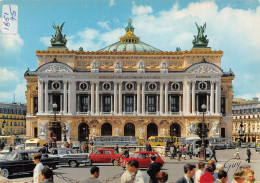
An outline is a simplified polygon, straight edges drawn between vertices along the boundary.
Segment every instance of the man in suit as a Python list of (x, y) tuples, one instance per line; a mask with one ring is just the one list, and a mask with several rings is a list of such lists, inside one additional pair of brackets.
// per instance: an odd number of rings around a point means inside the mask
[(146, 151), (152, 151), (152, 148), (150, 144), (148, 142), (146, 145)]
[(175, 182), (178, 183), (194, 183), (194, 179), (192, 178), (195, 174), (195, 170), (196, 166), (192, 164), (186, 164), (184, 167), (184, 176)]
[(151, 156), (152, 163), (148, 166), (147, 171), (147, 173), (150, 177), (150, 183), (158, 183), (158, 181), (156, 177), (156, 175), (159, 171), (160, 173), (161, 167), (158, 163), (155, 162), (156, 158), (156, 156), (154, 155)]
[(247, 154), (248, 158), (244, 161), (248, 161), (248, 163), (250, 163), (251, 153), (250, 149), (250, 145), (248, 145), (247, 150)]
[(228, 176), (226, 171), (222, 170), (218, 172), (218, 179), (215, 180), (214, 183), (226, 183), (228, 179)]
[(211, 160), (214, 156), (215, 161), (218, 162), (216, 158), (216, 151), (215, 153), (216, 146), (213, 146), (211, 150), (212, 151), (211, 156), (209, 160)]

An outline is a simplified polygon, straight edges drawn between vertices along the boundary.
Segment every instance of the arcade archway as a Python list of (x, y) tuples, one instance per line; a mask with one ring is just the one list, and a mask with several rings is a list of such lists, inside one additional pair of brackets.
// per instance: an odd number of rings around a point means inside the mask
[(147, 139), (151, 136), (158, 136), (158, 126), (156, 124), (152, 123), (150, 123), (149, 125), (148, 123), (147, 130)]
[(135, 128), (134, 124), (130, 123), (127, 123), (124, 127), (124, 136), (135, 136)]
[(101, 136), (112, 136), (112, 125), (109, 123), (104, 123), (101, 127)]
[(172, 123), (170, 126), (170, 136), (174, 136), (181, 137), (181, 126), (180, 125), (176, 123)]
[(89, 137), (89, 125), (88, 127), (87, 123), (80, 123), (78, 127), (78, 141), (86, 141)]

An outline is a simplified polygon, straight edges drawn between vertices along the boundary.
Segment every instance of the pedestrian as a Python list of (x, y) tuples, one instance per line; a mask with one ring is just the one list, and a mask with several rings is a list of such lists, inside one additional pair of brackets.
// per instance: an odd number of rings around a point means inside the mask
[(127, 166), (126, 171), (122, 174), (121, 179), (121, 183), (148, 183), (148, 177), (146, 177), (139, 169), (138, 171), (139, 165), (138, 161), (134, 160), (130, 160), (127, 164)]
[(222, 164), (216, 164), (216, 170), (213, 174), (214, 181), (215, 179), (216, 181), (218, 177), (218, 173), (222, 170), (224, 170), (224, 165)]
[(175, 182), (178, 183), (194, 183), (193, 177), (195, 174), (195, 170), (196, 166), (192, 164), (186, 164), (184, 167), (184, 176)]
[(0, 167), (0, 183), (12, 183), (10, 180), (5, 177), (2, 176), (2, 171)]
[(41, 179), (41, 183), (53, 183), (53, 171), (49, 168), (45, 167), (47, 168), (42, 169)]
[(193, 153), (193, 145), (191, 143), (188, 147), (188, 153), (190, 157), (190, 159), (192, 159)]
[(155, 163), (156, 157), (157, 156), (153, 155), (151, 157), (152, 163), (148, 166), (147, 171), (148, 176), (149, 174), (150, 179), (149, 183), (158, 183), (158, 181), (156, 177), (157, 173), (160, 172), (161, 168), (160, 164), (156, 162)]
[(34, 164), (36, 164), (36, 165), (33, 172), (33, 179), (34, 183), (39, 183), (40, 181), (40, 177), (42, 173), (42, 169), (44, 169), (44, 167), (42, 163), (40, 162), (42, 155), (43, 154), (37, 153), (33, 155), (32, 159)]
[(170, 147), (170, 159), (174, 159), (174, 143), (172, 143), (172, 145)]
[(200, 183), (200, 178), (203, 173), (204, 173), (205, 167), (205, 163), (201, 162), (199, 162), (198, 165), (198, 169), (195, 174), (195, 183)]
[(247, 150), (247, 154), (248, 158), (244, 161), (248, 161), (248, 163), (250, 163), (251, 153), (250, 149), (250, 145), (248, 145)]
[(119, 152), (119, 150), (118, 143), (115, 144), (115, 149), (114, 149), (118, 154)]
[(237, 159), (235, 158), (240, 159), (239, 150), (238, 146), (236, 146), (235, 157), (233, 158)]
[(66, 142), (65, 146), (66, 148), (70, 148), (70, 143), (68, 142)]
[(86, 145), (88, 144), (84, 143), (83, 146), (83, 148), (82, 149), (85, 154), (87, 152)]
[(240, 170), (236, 171), (235, 171), (233, 175), (234, 180), (231, 181), (231, 183), (244, 183), (245, 179), (244, 174), (244, 172)]
[(48, 153), (47, 149), (46, 145), (47, 147), (47, 144), (43, 144), (43, 146), (38, 152), (42, 153), (43, 154), (47, 154)]
[(182, 160), (185, 160), (185, 156), (186, 158), (185, 153), (185, 143), (182, 147), (181, 151), (182, 153)]
[(227, 172), (223, 170), (222, 170), (218, 172), (218, 176), (217, 180), (214, 181), (214, 183), (227, 183), (228, 177)]
[(100, 172), (99, 167), (95, 166), (93, 166), (90, 170), (91, 176), (87, 179), (82, 181), (81, 183), (101, 183), (100, 179), (99, 181), (98, 178), (100, 176)]
[(152, 147), (151, 147), (150, 143), (146, 143), (146, 151), (152, 151)]
[(180, 146), (177, 146), (177, 149), (178, 161), (180, 161), (182, 154), (182, 152), (180, 150)]
[(200, 179), (200, 183), (210, 183), (214, 182), (214, 179), (213, 174), (216, 168), (215, 164), (209, 164), (208, 166), (207, 164), (206, 171), (203, 175), (202, 175)]
[(248, 169), (244, 171), (244, 174), (246, 178), (247, 179), (245, 183), (259, 183), (260, 181), (256, 181), (254, 175), (254, 171), (252, 169)]
[(213, 146), (211, 150), (212, 152), (211, 153), (211, 157), (208, 159), (211, 160), (214, 156), (215, 162), (218, 162), (216, 158), (216, 150), (215, 152), (216, 146)]

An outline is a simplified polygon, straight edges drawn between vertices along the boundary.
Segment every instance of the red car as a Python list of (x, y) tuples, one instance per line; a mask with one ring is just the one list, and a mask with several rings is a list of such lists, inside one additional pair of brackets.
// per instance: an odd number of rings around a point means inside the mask
[(106, 148), (100, 148), (102, 149), (98, 149), (95, 153), (92, 154), (91, 152), (89, 155), (90, 162), (87, 164), (90, 165), (93, 163), (114, 163), (112, 164), (116, 166), (119, 165), (120, 156), (121, 155), (117, 153), (114, 149)]
[(161, 166), (165, 165), (164, 164), (164, 162), (157, 152), (147, 151), (139, 151), (141, 152), (136, 152), (129, 158), (122, 158), (121, 161), (121, 166), (125, 168), (127, 163), (131, 160), (135, 160), (138, 161), (139, 165), (139, 168), (146, 168), (151, 164), (152, 160), (151, 161), (151, 156), (154, 155), (157, 157), (155, 161), (156, 162), (162, 165)]

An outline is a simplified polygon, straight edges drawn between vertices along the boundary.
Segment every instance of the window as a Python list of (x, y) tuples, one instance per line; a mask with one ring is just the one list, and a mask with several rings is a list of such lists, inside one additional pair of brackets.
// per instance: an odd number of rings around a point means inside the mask
[(172, 96), (171, 99), (170, 103), (171, 101), (171, 107), (170, 105), (171, 109), (171, 112), (179, 112), (179, 96)]
[(131, 96), (126, 96), (125, 99), (125, 111), (128, 112), (133, 112), (133, 98), (135, 97)]
[(225, 104), (225, 97), (221, 97), (221, 112), (223, 115), (224, 117), (226, 115)]
[(34, 114), (38, 112), (38, 97), (34, 97), (33, 100), (33, 112)]
[(80, 112), (88, 112), (88, 106), (89, 100), (87, 95), (81, 95), (80, 98), (80, 102), (79, 100), (80, 104), (80, 110), (79, 108)]
[(111, 152), (109, 151), (104, 151), (104, 154), (111, 154)]
[(156, 112), (156, 96), (148, 96), (148, 112)]
[(103, 99), (103, 112), (111, 112), (111, 96), (104, 96)]
[(12, 126), (12, 122), (10, 122), (10, 126)]

